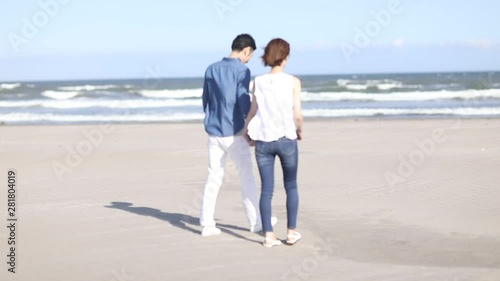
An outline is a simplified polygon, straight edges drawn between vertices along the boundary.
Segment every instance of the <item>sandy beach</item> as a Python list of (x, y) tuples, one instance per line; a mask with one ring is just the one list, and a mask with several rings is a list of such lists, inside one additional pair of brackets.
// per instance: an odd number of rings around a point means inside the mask
[[(190, 124), (50, 126), (0, 126), (0, 203), (2, 226), (0, 230), (0, 280), (25, 281), (103, 281), (234, 280), (439, 281), (500, 281), (500, 120), (436, 120), (328, 120), (306, 122), (304, 140), (300, 145), (299, 189), (300, 195), (299, 228), (304, 238), (295, 247), (283, 246), (270, 249), (261, 246), (262, 236), (248, 232), (242, 205), (237, 173), (231, 162), (218, 201), (216, 217), (224, 233), (216, 237), (201, 237), (198, 222), (201, 196), (207, 173), (206, 136), (201, 123)], [(8, 272), (9, 235), (7, 207), (8, 169), (15, 169), (17, 185), (16, 259), (15, 274)], [(275, 228), (279, 238), (285, 239), (286, 215), (283, 186), (279, 174), (274, 199), (274, 213), (280, 220)]]

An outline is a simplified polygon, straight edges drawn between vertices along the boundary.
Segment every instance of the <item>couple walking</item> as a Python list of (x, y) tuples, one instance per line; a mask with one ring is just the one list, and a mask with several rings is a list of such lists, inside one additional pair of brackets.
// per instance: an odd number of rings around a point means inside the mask
[[(276, 156), (280, 159), (284, 177), (284, 181), (287, 198), (287, 226), (288, 230), (286, 243), (292, 245), (302, 238), (296, 230), (299, 200), (297, 186), (298, 150), (297, 140), (301, 140), (303, 119), (300, 100), (301, 86), (300, 80), (283, 72), (289, 58), (290, 46), (285, 40), (275, 39), (269, 42), (262, 58), (265, 65), (271, 67), (271, 71), (267, 74), (256, 77), (250, 92), (251, 72), (245, 65), (252, 59), (256, 46), (254, 39), (248, 34), (241, 34), (233, 41), (231, 56), (209, 66), (206, 72), (202, 97), (205, 114), (205, 129), (209, 136), (208, 145), (209, 157), (208, 178), (205, 187), (201, 211), (200, 223), (203, 227), (202, 236), (220, 235), (221, 231), (216, 225), (214, 218), (216, 200), (223, 180), (226, 158), (230, 157), (235, 163), (239, 171), (243, 201), (251, 232), (263, 232), (265, 237), (263, 245), (269, 247), (281, 245), (281, 241), (274, 235), (273, 228), (278, 218), (272, 217), (271, 202), (274, 189), (274, 169)], [(253, 173), (250, 146), (255, 146), (255, 152), (262, 185), (259, 208), (257, 208), (257, 189)]]

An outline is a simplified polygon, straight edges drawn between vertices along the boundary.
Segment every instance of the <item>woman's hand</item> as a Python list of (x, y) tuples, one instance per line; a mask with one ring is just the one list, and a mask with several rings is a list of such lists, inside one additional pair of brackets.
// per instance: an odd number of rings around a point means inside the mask
[(254, 147), (255, 145), (255, 141), (251, 139), (249, 135), (248, 134), (248, 129), (245, 129), (243, 133), (243, 136), (247, 142), (249, 146)]
[(302, 141), (303, 137), (303, 135), (302, 130), (297, 130), (296, 132), (298, 140), (301, 141)]

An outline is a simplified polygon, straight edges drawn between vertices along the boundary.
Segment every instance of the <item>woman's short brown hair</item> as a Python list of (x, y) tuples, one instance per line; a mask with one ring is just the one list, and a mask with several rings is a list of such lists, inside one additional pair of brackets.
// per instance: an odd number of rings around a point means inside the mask
[(262, 57), (265, 66), (275, 67), (280, 66), (285, 59), (289, 56), (290, 52), (290, 46), (288, 42), (280, 38), (278, 38), (270, 41), (266, 47), (264, 55)]

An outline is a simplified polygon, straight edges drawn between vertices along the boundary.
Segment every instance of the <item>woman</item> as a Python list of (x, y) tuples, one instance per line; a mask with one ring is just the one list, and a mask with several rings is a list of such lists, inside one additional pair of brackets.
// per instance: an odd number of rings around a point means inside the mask
[(271, 222), (271, 204), (274, 188), (274, 169), (276, 155), (280, 160), (283, 171), (285, 188), (287, 196), (287, 219), (288, 233), (286, 243), (292, 245), (302, 238), (296, 230), (299, 198), (297, 188), (298, 148), (297, 141), (302, 139), (303, 116), (301, 110), (301, 83), (299, 79), (283, 72), (289, 58), (290, 50), (290, 44), (282, 39), (273, 39), (265, 49), (265, 53), (262, 58), (265, 65), (271, 67), (270, 73), (255, 78), (251, 110), (246, 121), (245, 137), (251, 144), (256, 146), (255, 151), (262, 184), (262, 190), (260, 200), (260, 207), (263, 229), (265, 236), (264, 246), (269, 247), (281, 245), (281, 241), (275, 236)]

